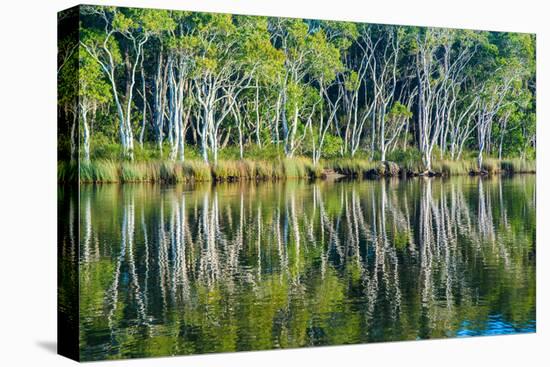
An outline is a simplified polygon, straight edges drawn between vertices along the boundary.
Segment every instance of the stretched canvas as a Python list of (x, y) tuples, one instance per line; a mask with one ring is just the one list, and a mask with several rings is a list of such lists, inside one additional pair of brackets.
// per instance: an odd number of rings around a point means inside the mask
[(528, 34), (165, 10), (81, 5), (58, 13), (58, 353), (80, 361), (244, 351), (536, 332), (536, 257), (536, 114), (535, 35)]

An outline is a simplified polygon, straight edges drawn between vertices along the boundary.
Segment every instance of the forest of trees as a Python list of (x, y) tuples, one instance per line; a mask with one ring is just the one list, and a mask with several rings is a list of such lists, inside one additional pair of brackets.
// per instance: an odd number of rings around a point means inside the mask
[(402, 26), (146, 9), (136, 9), (96, 6), (82, 6), (60, 14), (60, 24), (77, 18), (78, 26), (60, 35), (58, 69), (60, 114), (67, 125), (67, 156), (87, 162), (98, 159), (183, 161), (192, 158), (214, 165), (223, 157), (268, 159), (274, 156), (286, 158), (308, 157), (315, 166), (322, 160), (345, 158), (373, 161), (386, 161), (409, 155), (417, 157), (426, 171), (432, 170), (434, 160), (474, 160), (480, 169), (486, 157), (534, 160), (536, 138), (535, 35), (527, 34)]

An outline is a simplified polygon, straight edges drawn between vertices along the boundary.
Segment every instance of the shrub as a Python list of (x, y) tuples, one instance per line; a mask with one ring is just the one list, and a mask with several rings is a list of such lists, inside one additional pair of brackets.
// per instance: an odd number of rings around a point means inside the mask
[[(244, 152), (244, 158), (254, 160), (275, 160), (279, 158), (284, 156), (284, 152), (282, 146), (278, 146), (274, 144), (267, 144), (260, 147), (256, 144), (251, 144), (246, 146)], [(236, 147), (237, 150), (235, 156), (237, 160), (239, 156), (238, 153), (240, 148)], [(226, 148), (224, 151), (228, 149)]]
[(103, 160), (115, 160), (120, 158), (120, 146), (118, 143), (111, 140), (101, 132), (96, 132), (91, 140), (90, 147), (90, 153), (92, 161)]

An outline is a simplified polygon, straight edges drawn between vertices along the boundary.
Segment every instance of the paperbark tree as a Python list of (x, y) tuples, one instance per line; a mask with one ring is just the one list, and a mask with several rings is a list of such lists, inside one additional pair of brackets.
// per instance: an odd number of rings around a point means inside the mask
[(428, 28), (416, 34), (416, 47), (415, 64), (418, 94), (417, 107), (418, 145), (421, 153), (424, 166), (427, 171), (431, 171), (432, 153), (437, 143), (442, 144), (441, 136), (446, 137), (449, 125), (449, 117), (452, 110), (456, 105), (456, 93), (452, 93), (453, 89), (462, 83), (464, 78), (463, 73), (465, 68), (473, 56), (475, 51), (468, 39), (445, 29), (438, 29)]
[(89, 163), (90, 159), (90, 143), (91, 129), (89, 121), (89, 114), (95, 115), (95, 111), (102, 105), (107, 104), (111, 99), (111, 95), (109, 85), (104, 81), (101, 69), (97, 63), (83, 49), (78, 53), (79, 57), (78, 81), (79, 85), (78, 90), (78, 109), (80, 117), (81, 127), (81, 146), (83, 150), (83, 158), (84, 162)]
[(328, 130), (331, 126), (339, 109), (339, 104), (342, 97), (342, 90), (338, 88), (334, 88), (339, 95), (332, 99), (329, 90), (337, 80), (337, 75), (341, 73), (344, 69), (340, 55), (340, 50), (333, 44), (329, 41), (327, 36), (323, 30), (319, 30), (312, 36), (311, 43), (311, 52), (308, 56), (308, 72), (314, 81), (319, 92), (319, 105), (317, 117), (317, 128), (314, 132), (313, 124), (309, 123), (311, 133), (312, 147), (312, 162), (316, 166), (321, 158), (324, 141)]
[(373, 87), (373, 102), (371, 134), (371, 155), (375, 149), (375, 138), (378, 137), (378, 142), (381, 160), (385, 161), (389, 140), (393, 141), (395, 137), (388, 138), (386, 130), (386, 117), (389, 107), (395, 99), (396, 89), (399, 77), (398, 72), (398, 67), (400, 59), (401, 43), (404, 36), (404, 31), (401, 27), (385, 26), (371, 26), (366, 31), (361, 34), (366, 46), (366, 51), (372, 55), (367, 65), (370, 72), (370, 77)]
[[(122, 148), (123, 157), (133, 160), (133, 148), (134, 138), (131, 117), (134, 87), (136, 82), (136, 73), (140, 60), (143, 56), (143, 47), (151, 36), (166, 29), (173, 28), (174, 24), (167, 15), (167, 11), (144, 9), (128, 9), (125, 13), (114, 7), (84, 6), (82, 11), (86, 14), (93, 14), (102, 19), (104, 28), (102, 33), (92, 32), (86, 32), (81, 39), (81, 44), (90, 55), (98, 62), (110, 81), (113, 95), (119, 119), (119, 135)], [(118, 34), (125, 40), (127, 57), (126, 62), (128, 70), (126, 93), (123, 103), (117, 82), (117, 68), (120, 64), (120, 56), (119, 43), (115, 38)]]

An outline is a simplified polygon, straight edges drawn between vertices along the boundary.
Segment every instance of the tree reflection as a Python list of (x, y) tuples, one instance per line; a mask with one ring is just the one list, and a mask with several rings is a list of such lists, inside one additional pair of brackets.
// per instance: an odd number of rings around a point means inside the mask
[(511, 180), (466, 179), (327, 183), (286, 182), (257, 185), (222, 184), (212, 187), (109, 186), (83, 189), (81, 225), (81, 347), (84, 359), (94, 359), (292, 347), (526, 331), (535, 330), (535, 221), (534, 180), (521, 177)]

